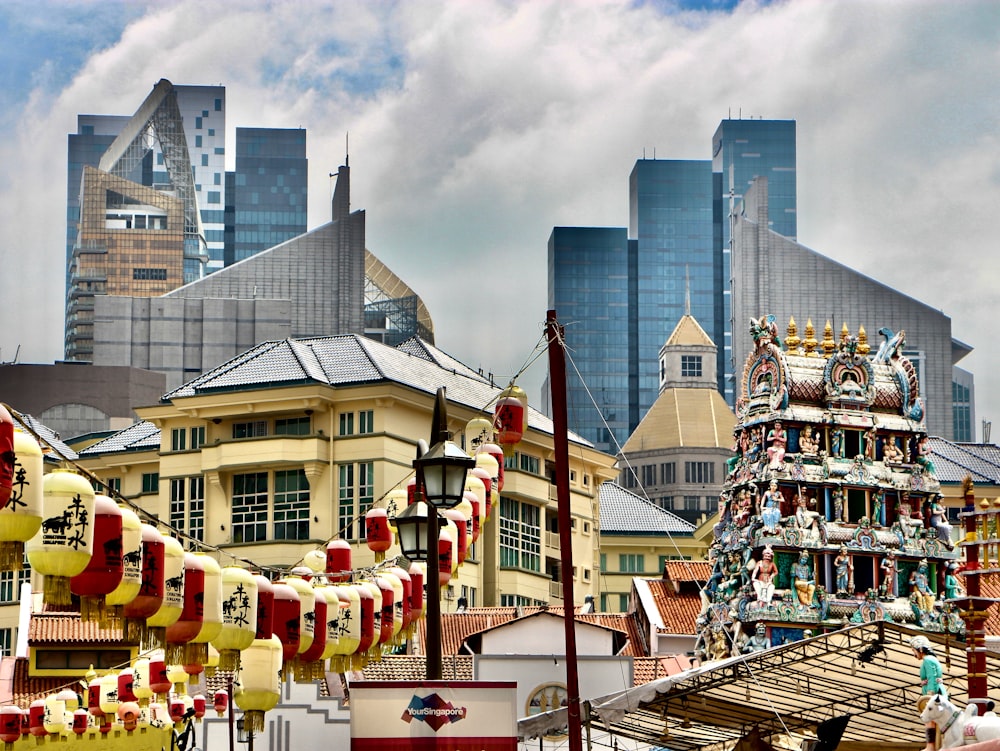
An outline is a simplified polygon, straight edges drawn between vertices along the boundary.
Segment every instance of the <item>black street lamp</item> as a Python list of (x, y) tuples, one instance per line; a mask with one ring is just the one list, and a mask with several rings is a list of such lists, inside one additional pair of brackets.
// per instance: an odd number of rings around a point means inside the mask
[[(432, 446), (415, 459), (417, 501), (396, 518), (398, 524), (402, 516), (403, 526), (399, 527), (401, 548), (408, 559), (427, 561), (426, 677), (429, 681), (442, 679), (440, 592), (440, 560), (438, 543), (440, 526), (438, 511), (454, 507), (463, 500), (467, 471), (475, 466), (475, 460), (449, 439), (445, 390), (442, 386), (437, 392), (432, 421)], [(409, 541), (403, 541), (404, 528)], [(417, 557), (411, 558), (406, 547)], [(421, 513), (427, 521), (421, 524)], [(424, 509), (417, 508), (422, 500)]]

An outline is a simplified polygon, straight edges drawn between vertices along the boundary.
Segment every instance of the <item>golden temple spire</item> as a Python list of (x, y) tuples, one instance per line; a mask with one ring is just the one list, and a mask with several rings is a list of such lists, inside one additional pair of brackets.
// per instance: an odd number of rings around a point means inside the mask
[(811, 318), (808, 318), (805, 330), (806, 337), (804, 341), (805, 355), (808, 357), (818, 357), (818, 353), (815, 351), (818, 344), (818, 342), (815, 337), (815, 328)]
[(866, 356), (870, 351), (870, 345), (869, 345), (866, 331), (863, 325), (860, 325), (858, 333), (858, 345), (857, 352), (862, 356)]
[(797, 334), (797, 324), (796, 324), (793, 316), (790, 316), (787, 328), (787, 334), (785, 339), (785, 343), (789, 352), (797, 354), (801, 341)]
[(824, 356), (828, 358), (832, 355), (836, 348), (836, 345), (833, 338), (833, 331), (831, 322), (828, 319), (825, 325), (822, 344)]

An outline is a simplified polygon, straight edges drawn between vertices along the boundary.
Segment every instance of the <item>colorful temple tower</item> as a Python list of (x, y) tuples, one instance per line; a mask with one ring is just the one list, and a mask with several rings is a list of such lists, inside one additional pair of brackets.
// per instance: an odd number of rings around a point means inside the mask
[(957, 577), (958, 559), (932, 462), (928, 459), (918, 376), (914, 364), (901, 353), (905, 332), (879, 331), (885, 339), (873, 354), (863, 327), (853, 336), (844, 325), (836, 341), (829, 321), (819, 342), (809, 321), (802, 339), (792, 318), (782, 343), (773, 315), (749, 323), (755, 345), (744, 366), (737, 394), (734, 458), (730, 458), (711, 555), (714, 572), (703, 593), (703, 609), (698, 621), (700, 657), (711, 660), (793, 641), (853, 622), (882, 620), (900, 622), (928, 631), (962, 634), (965, 628), (954, 601), (961, 595)]

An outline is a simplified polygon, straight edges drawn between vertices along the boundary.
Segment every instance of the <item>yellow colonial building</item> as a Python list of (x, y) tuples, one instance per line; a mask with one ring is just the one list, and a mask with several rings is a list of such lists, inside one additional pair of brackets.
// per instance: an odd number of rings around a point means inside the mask
[[(466, 422), (489, 413), (500, 389), (488, 378), (416, 338), (395, 348), (355, 335), (265, 342), (164, 396), (158, 404), (136, 410), (144, 421), (81, 450), (80, 463), (129, 499), (190, 538), (264, 567), (293, 567), (311, 550), (324, 549), (327, 541), (339, 537), (352, 543), (354, 568), (373, 565), (375, 556), (365, 545), (364, 515), (373, 506), (387, 506), (391, 490), (407, 487), (418, 439), (429, 440), (436, 389), (446, 387), (449, 423), (455, 442), (463, 445)], [(552, 477), (553, 441), (551, 420), (530, 408), (524, 439), (506, 455), (505, 482), (499, 502), (467, 560), (446, 591), (453, 610), (461, 596), (471, 606), (562, 604), (557, 505)], [(599, 594), (598, 489), (615, 474), (614, 459), (574, 435), (569, 436), (576, 604)], [(395, 545), (386, 555), (399, 554)]]

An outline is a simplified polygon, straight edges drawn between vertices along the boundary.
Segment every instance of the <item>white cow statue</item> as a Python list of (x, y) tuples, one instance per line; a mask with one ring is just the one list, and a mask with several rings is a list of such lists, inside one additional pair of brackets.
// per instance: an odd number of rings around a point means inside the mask
[(940, 746), (941, 750), (955, 748), (967, 744), (1000, 739), (1000, 717), (992, 713), (979, 717), (976, 704), (969, 704), (964, 710), (960, 710), (948, 699), (940, 695), (935, 695), (927, 701), (921, 715), (921, 720), (926, 723), (933, 722), (939, 729)]

